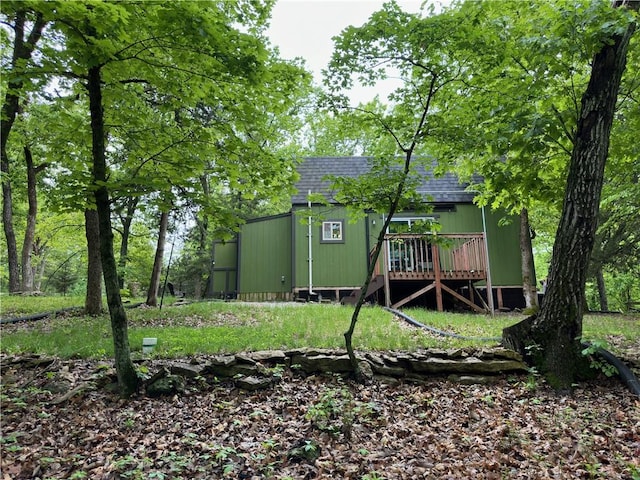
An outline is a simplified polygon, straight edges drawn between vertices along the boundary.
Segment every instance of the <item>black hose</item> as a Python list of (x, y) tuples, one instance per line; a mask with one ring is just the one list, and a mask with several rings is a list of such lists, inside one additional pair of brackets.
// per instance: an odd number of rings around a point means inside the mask
[[(75, 311), (80, 312), (83, 310), (83, 307), (69, 307), (67, 308), (61, 309), (49, 312), (45, 312), (26, 316), (10, 318), (0, 318), (0, 324), (11, 324), (15, 323), (41, 320), (45, 319), (49, 317), (56, 316), (63, 313)], [(143, 304), (143, 302), (139, 302), (134, 304), (124, 304), (125, 308), (135, 308)]]
[(45, 312), (26, 316), (10, 318), (0, 318), (0, 324), (8, 324), (40, 320), (63, 313), (73, 311), (82, 310), (82, 307), (70, 307), (62, 309), (49, 312)]
[(475, 341), (484, 341), (488, 342), (501, 341), (501, 337), (468, 337), (460, 335), (455, 333), (443, 331), (423, 324), (410, 317), (402, 312), (398, 310), (387, 307), (384, 307), (384, 309), (403, 319), (409, 323), (420, 328), (422, 328), (438, 335), (448, 337), (466, 340)]
[[(634, 394), (640, 397), (640, 382), (633, 372), (626, 364), (616, 357), (610, 352), (597, 346), (596, 351), (597, 354), (616, 369), (620, 378)], [(591, 342), (582, 342), (582, 345), (586, 348), (592, 347)]]

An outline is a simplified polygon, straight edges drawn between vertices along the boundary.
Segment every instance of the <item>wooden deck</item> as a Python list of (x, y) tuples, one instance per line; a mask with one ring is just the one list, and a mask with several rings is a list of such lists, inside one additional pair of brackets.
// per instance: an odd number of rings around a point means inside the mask
[[(386, 234), (382, 254), (379, 258), (373, 278), (382, 275), (384, 279), (385, 296), (387, 305), (397, 308), (435, 288), (438, 311), (443, 311), (442, 292), (449, 294), (477, 311), (486, 311), (488, 307), (479, 296), (473, 296), (472, 283), (486, 280), (489, 291), (491, 291), (487, 270), (486, 244), (483, 233), (473, 233), (469, 234), (446, 234), (434, 236), (428, 236), (412, 234)], [(423, 286), (413, 293), (391, 305), (392, 282), (419, 281), (424, 282)], [(470, 298), (464, 297), (454, 289), (462, 283), (467, 284)], [(478, 305), (477, 300), (482, 301)]]

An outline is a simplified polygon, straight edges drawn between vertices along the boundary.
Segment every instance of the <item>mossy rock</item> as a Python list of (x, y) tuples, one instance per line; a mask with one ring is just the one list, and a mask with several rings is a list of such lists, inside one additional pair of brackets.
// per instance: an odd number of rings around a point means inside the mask
[(183, 392), (185, 387), (185, 381), (183, 377), (176, 375), (168, 375), (163, 377), (162, 377), (147, 385), (146, 392), (149, 397), (157, 397), (165, 395), (170, 395)]

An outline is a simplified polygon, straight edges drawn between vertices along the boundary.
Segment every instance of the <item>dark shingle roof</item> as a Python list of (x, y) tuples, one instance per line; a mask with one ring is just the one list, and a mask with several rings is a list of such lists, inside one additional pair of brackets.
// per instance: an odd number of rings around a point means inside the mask
[[(329, 201), (333, 201), (329, 186), (330, 181), (324, 180), (325, 175), (356, 177), (366, 173), (369, 169), (369, 159), (365, 157), (312, 157), (304, 159), (297, 169), (300, 177), (296, 184), (297, 193), (292, 196), (292, 205), (307, 204), (307, 197), (309, 190), (313, 193), (323, 193)], [(422, 169), (423, 182), (418, 189), (419, 193), (431, 195), (435, 203), (471, 203), (475, 194), (463, 191), (469, 184), (460, 182), (457, 176), (450, 172), (436, 178), (431, 172)], [(474, 181), (480, 181), (480, 177), (474, 177)]]

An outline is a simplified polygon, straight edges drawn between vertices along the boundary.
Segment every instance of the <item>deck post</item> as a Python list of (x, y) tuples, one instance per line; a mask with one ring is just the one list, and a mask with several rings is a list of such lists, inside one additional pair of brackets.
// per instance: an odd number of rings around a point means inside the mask
[[(390, 286), (389, 271), (388, 267), (389, 263), (388, 240), (384, 240), (382, 247), (382, 258), (383, 264), (382, 268), (384, 281), (385, 305), (388, 309), (391, 305), (391, 295)], [(380, 261), (380, 257), (379, 255), (378, 261)]]
[(443, 305), (442, 292), (441, 277), (440, 264), (438, 248), (436, 244), (432, 243), (431, 247), (432, 251), (433, 264), (435, 276), (436, 300), (437, 308), (439, 312), (443, 312)]

